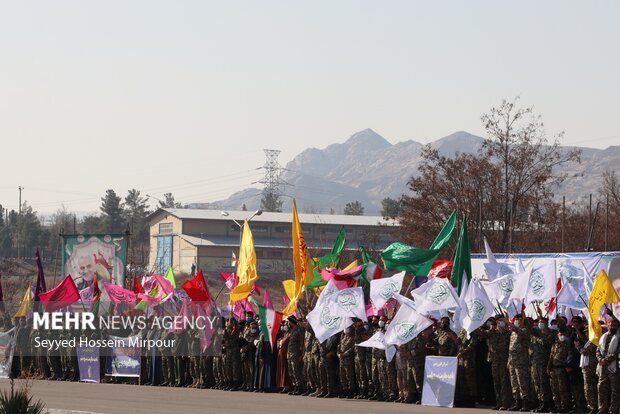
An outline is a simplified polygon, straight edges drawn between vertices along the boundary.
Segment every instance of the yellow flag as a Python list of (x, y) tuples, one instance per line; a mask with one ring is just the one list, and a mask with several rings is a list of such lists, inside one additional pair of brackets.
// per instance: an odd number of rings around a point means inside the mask
[(282, 281), (282, 284), (284, 288), (285, 293), (289, 300), (293, 298), (295, 293), (295, 280), (289, 279)]
[(356, 260), (354, 261), (348, 265), (343, 269), (342, 269), (343, 271), (352, 269), (358, 266), (359, 266), (358, 261)]
[(237, 269), (238, 285), (231, 291), (230, 298), (230, 305), (249, 296), (251, 292), (253, 282), (258, 279), (256, 268), (256, 256), (252, 234), (247, 219), (243, 226), (243, 230)]
[(295, 276), (295, 290), (290, 302), (283, 311), (284, 316), (290, 315), (296, 310), (298, 301), (303, 293), (304, 288), (309, 284), (312, 274), (309, 270), (308, 266), (309, 258), (307, 246), (297, 212), (296, 202), (293, 198), (292, 238), (293, 248), (293, 260)]
[(598, 322), (601, 309), (604, 304), (610, 304), (620, 302), (620, 298), (611, 283), (605, 271), (601, 270), (596, 279), (593, 286), (588, 305), (588, 309), (590, 318), (589, 325), (589, 339), (593, 344), (598, 345), (600, 337), (602, 336), (602, 328)]
[(18, 310), (14, 316), (15, 317), (27, 317), (32, 308), (32, 301), (31, 290), (30, 286), (29, 286), (26, 291), (22, 300), (22, 302)]

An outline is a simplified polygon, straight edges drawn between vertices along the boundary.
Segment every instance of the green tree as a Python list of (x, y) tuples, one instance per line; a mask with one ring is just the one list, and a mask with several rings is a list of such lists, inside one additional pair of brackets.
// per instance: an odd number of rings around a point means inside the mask
[(101, 199), (102, 203), (100, 207), (102, 214), (103, 231), (113, 233), (118, 232), (122, 232), (125, 228), (126, 223), (123, 217), (123, 205), (119, 196), (111, 189), (107, 189), (105, 196)]
[(261, 201), (261, 210), (265, 212), (282, 212), (282, 207), (283, 203), (278, 194), (268, 192), (264, 192)]
[(343, 213), (346, 215), (353, 215), (360, 216), (364, 214), (364, 208), (361, 202), (356, 200), (357, 201), (350, 202), (346, 204)]
[(24, 249), (21, 254), (29, 255), (31, 250), (37, 247), (45, 247), (49, 238), (49, 233), (44, 230), (35, 210), (25, 202), (22, 205), (22, 212), (21, 217), (18, 217), (17, 224), (17, 236), (21, 247), (25, 248)]
[(132, 233), (135, 241), (142, 242), (148, 241), (149, 231), (149, 227), (147, 218), (150, 212), (149, 212), (147, 204), (147, 198), (141, 196), (140, 191), (132, 188), (125, 197), (123, 215), (126, 221), (131, 224)]
[(383, 199), (381, 203), (382, 207), (381, 214), (385, 219), (396, 219), (400, 214), (401, 205), (400, 201), (388, 197)]
[(100, 233), (105, 231), (105, 224), (102, 216), (94, 215), (87, 215), (89, 216), (84, 216), (81, 220), (79, 224), (79, 232), (86, 234), (93, 234)]
[(183, 208), (183, 206), (180, 202), (176, 202), (174, 196), (170, 192), (164, 194), (164, 199), (163, 201), (159, 200), (159, 207), (162, 208)]

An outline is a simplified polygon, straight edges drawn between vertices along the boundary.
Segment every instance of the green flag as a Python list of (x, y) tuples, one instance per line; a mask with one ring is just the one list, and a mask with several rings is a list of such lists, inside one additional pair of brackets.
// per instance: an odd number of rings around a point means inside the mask
[(320, 258), (310, 258), (313, 273), (313, 277), (308, 286), (308, 288), (314, 288), (326, 285), (326, 281), (322, 279), (321, 270), (327, 267), (337, 267), (346, 242), (346, 232), (344, 226), (342, 226), (337, 237), (330, 254), (327, 255)]
[(447, 245), (450, 240), (456, 224), (456, 211), (454, 209), (429, 249), (422, 249), (399, 242), (393, 243), (384, 250), (381, 254), (387, 269), (394, 269), (407, 271), (412, 273), (416, 276), (426, 276), (430, 270), (431, 266), (438, 256), (443, 248)]
[(460, 295), (462, 285), (463, 273), (465, 273), (467, 280), (470, 281), (472, 276), (470, 248), (467, 227), (467, 216), (464, 216), (455, 255), (453, 267), (452, 269), (451, 280), (457, 291)]
[(174, 289), (176, 289), (176, 284), (175, 277), (173, 272), (172, 267), (169, 267), (164, 276), (166, 279), (170, 281)]

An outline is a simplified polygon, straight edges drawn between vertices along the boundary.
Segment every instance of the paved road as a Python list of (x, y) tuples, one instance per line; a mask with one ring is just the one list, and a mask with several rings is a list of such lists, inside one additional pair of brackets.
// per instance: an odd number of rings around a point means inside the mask
[[(453, 414), (481, 414), (481, 409), (447, 409), (404, 404), (357, 400), (324, 399), (276, 394), (253, 393), (179, 388), (155, 387), (117, 384), (98, 384), (40, 381), (30, 381), (32, 394), (44, 402), (47, 408), (78, 410), (112, 414), (121, 413), (173, 413), (177, 414), (194, 413), (236, 414), (240, 413), (299, 414), (305, 413), (320, 414), (352, 413), (361, 412), (369, 414), (374, 413), (382, 414), (397, 413), (436, 414), (449, 412)], [(9, 380), (2, 379), (0, 383), (0, 389), (7, 389), (11, 386)], [(15, 386), (20, 387), (18, 379)], [(483, 410), (489, 414), (491, 410)]]

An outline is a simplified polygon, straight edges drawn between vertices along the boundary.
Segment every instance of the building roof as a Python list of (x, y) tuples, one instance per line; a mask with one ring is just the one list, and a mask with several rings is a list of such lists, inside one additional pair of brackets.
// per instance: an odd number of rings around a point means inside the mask
[[(185, 234), (179, 236), (194, 246), (205, 246), (232, 247), (236, 249), (239, 247), (239, 238), (227, 236), (212, 236), (212, 235), (201, 237), (203, 238)], [(272, 238), (262, 237), (253, 237), (255, 248), (284, 248), (288, 249), (292, 248), (291, 239)], [(332, 249), (334, 241), (332, 240), (321, 241), (315, 240), (307, 240), (308, 249)], [(359, 249), (359, 243), (355, 241), (347, 241), (346, 250), (355, 250)]]
[[(302, 224), (323, 224), (353, 226), (375, 226), (380, 225), (395, 226), (399, 225), (398, 221), (392, 220), (386, 220), (380, 216), (364, 216), (342, 215), (318, 214), (299, 214), (299, 219)], [(251, 217), (254, 212), (244, 211), (227, 211), (228, 216), (223, 216), (221, 210), (198, 209), (184, 209), (160, 208), (150, 215), (149, 219), (153, 218), (157, 213), (164, 211), (181, 219), (233, 220), (240, 222)], [(263, 212), (261, 215), (257, 215), (252, 218), (252, 222), (274, 222), (291, 223), (292, 213)]]

